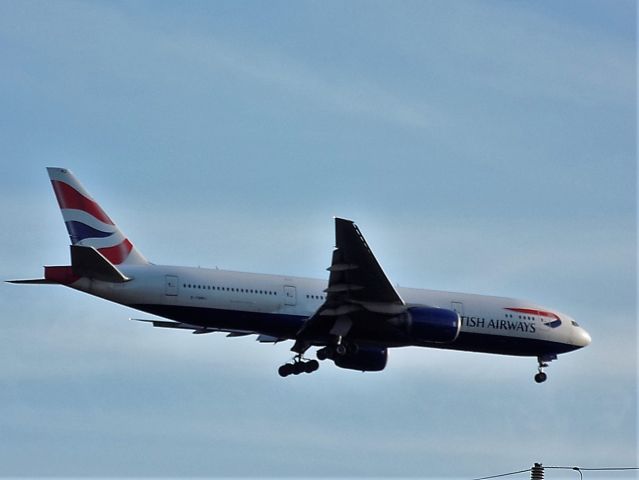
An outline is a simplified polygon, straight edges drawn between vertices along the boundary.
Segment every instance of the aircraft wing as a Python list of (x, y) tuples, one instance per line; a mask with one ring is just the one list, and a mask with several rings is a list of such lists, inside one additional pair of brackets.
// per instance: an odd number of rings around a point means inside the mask
[(330, 273), (327, 300), (337, 302), (344, 300), (355, 302), (369, 302), (393, 304), (403, 304), (402, 300), (388, 279), (357, 226), (352, 221), (339, 218), (335, 218), (336, 245), (333, 253), (331, 266), (327, 269)]
[(313, 316), (308, 319), (298, 333), (294, 351), (307, 348), (307, 344), (317, 338), (331, 336), (346, 336), (353, 326), (359, 322), (371, 322), (397, 315), (406, 310), (406, 305), (385, 274), (357, 226), (352, 221), (335, 217), (336, 244), (332, 256), (328, 286), (325, 290), (326, 300)]

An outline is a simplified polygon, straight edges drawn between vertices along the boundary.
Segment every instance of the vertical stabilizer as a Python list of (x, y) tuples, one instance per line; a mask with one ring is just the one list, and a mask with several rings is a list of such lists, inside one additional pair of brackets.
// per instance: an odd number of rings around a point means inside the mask
[(47, 169), (72, 245), (93, 247), (114, 265), (127, 264), (147, 264), (147, 261), (83, 187), (69, 169), (49, 167)]

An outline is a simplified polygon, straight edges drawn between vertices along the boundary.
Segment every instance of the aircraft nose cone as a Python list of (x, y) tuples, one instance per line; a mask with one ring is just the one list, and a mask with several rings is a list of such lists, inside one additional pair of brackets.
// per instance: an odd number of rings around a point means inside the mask
[(587, 331), (582, 328), (577, 328), (573, 334), (573, 344), (581, 348), (589, 345), (592, 341), (591, 337)]

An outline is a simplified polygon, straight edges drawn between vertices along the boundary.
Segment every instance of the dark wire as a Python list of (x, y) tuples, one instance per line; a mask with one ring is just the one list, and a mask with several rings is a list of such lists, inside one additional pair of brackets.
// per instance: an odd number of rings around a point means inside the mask
[(473, 480), (485, 480), (502, 477), (513, 475), (530, 472), (531, 470), (530, 468), (528, 469), (512, 472), (496, 475), (472, 479)]
[(612, 467), (590, 468), (584, 467), (552, 466), (544, 466), (543, 469), (567, 469), (571, 470), (594, 471), (622, 471), (639, 470), (639, 467)]
[[(581, 474), (581, 471), (624, 471), (639, 470), (639, 467), (612, 467), (590, 468), (583, 467), (553, 466), (543, 466), (544, 469), (558, 469), (575, 470)], [(529, 472), (531, 471), (531, 469), (523, 470), (512, 472), (496, 475), (477, 478), (471, 480), (486, 480), (519, 474)]]

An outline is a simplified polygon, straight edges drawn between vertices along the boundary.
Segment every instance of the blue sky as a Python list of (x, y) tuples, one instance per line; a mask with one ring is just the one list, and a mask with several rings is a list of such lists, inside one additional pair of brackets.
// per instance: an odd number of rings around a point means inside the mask
[(547, 384), (534, 385), (535, 360), (418, 349), (392, 350), (387, 371), (369, 375), (323, 367), (313, 376), (279, 379), (275, 368), (288, 359), (288, 345), (262, 346), (250, 340), (157, 331), (127, 321), (136, 312), (62, 288), (1, 285), (0, 360), (0, 473), (5, 475), (116, 476), (474, 477), (529, 467), (534, 462), (597, 467), (637, 464), (636, 197), (636, 15), (634, 2), (187, 2), (4, 2), (0, 3), (0, 121), (1, 279), (39, 276), (42, 265), (68, 263), (67, 237), (43, 167), (56, 165), (70, 167), (144, 254), (155, 263), (210, 266), (239, 270), (323, 277), (331, 255), (334, 214), (355, 219), (393, 282), (401, 285), (522, 297), (571, 314), (591, 332), (594, 344), (551, 364)]

